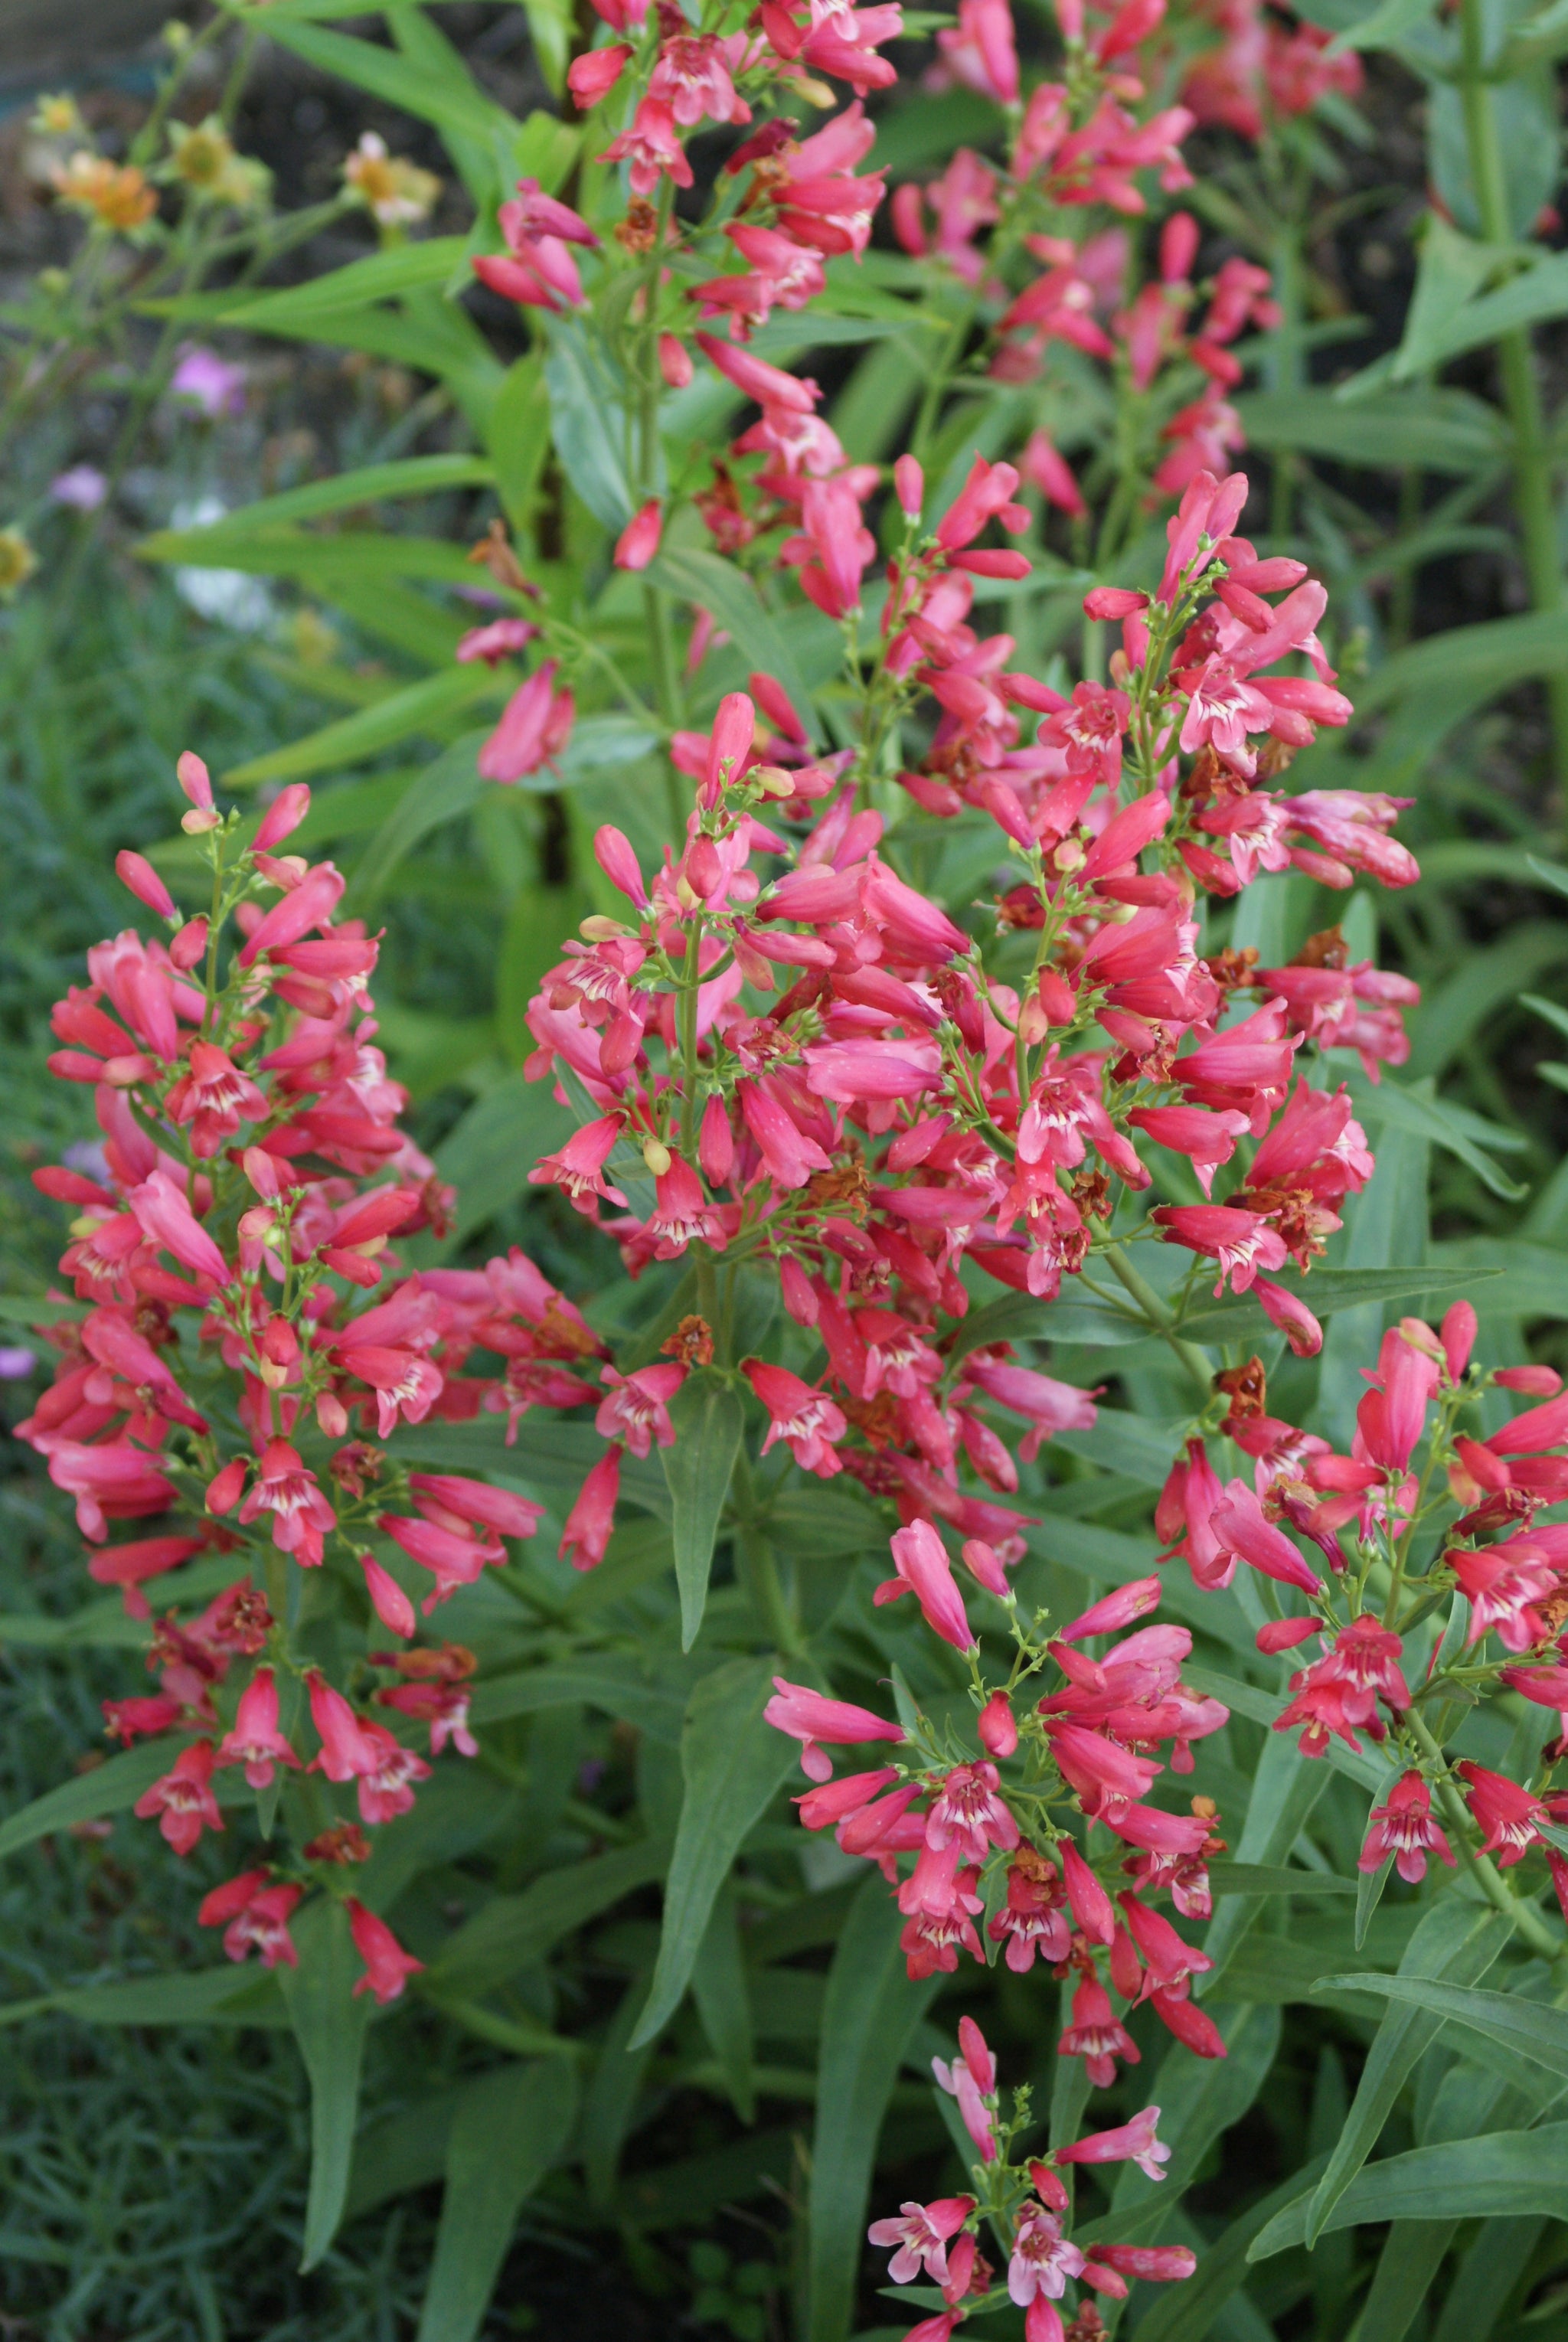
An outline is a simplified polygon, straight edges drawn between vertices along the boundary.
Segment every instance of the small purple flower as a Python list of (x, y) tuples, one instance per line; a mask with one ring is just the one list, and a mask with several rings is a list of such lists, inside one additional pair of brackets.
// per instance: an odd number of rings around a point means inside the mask
[(0, 1381), (11, 1381), (24, 1379), (34, 1371), (37, 1363), (36, 1355), (31, 1348), (20, 1346), (0, 1346)]
[(49, 495), (56, 503), (82, 513), (94, 512), (103, 504), (108, 493), (108, 482), (104, 474), (93, 465), (82, 462), (59, 474), (50, 484)]
[(224, 360), (215, 352), (200, 345), (185, 345), (171, 379), (171, 393), (195, 405), (208, 419), (237, 415), (245, 410), (245, 370)]

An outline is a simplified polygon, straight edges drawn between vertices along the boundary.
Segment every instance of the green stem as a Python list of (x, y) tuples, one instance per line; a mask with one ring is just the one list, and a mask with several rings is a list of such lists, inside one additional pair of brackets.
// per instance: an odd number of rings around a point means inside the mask
[(748, 1456), (744, 1442), (736, 1455), (732, 1483), (732, 1498), (737, 1521), (734, 1546), (737, 1576), (766, 1633), (781, 1653), (793, 1656), (804, 1650), (804, 1640), (784, 1591), (771, 1546), (755, 1524), (754, 1494)]
[(1509, 1918), (1525, 1942), (1550, 1963), (1568, 1957), (1568, 1944), (1553, 1934), (1536, 1909), (1514, 1895), (1489, 1857), (1472, 1845), (1472, 1820), (1462, 1797), (1453, 1786), (1441, 1746), (1415, 1708), (1407, 1710), (1403, 1721), (1430, 1763), (1442, 1768), (1436, 1786), (1438, 1797), (1451, 1825), (1462, 1860), (1483, 1895), (1502, 1914)]
[[(1564, 608), (1563, 578), (1557, 541), (1553, 460), (1532, 341), (1526, 328), (1516, 328), (1497, 337), (1501, 377), (1513, 447), (1514, 497), (1523, 559), (1533, 607), (1542, 614)], [(1485, 50), (1484, 0), (1462, 0), (1460, 89), (1468, 154), (1482, 235), (1489, 242), (1503, 247), (1513, 243), (1501, 138)], [(1559, 673), (1546, 679), (1559, 790), (1568, 798), (1568, 674)]]
[(1213, 1394), (1213, 1369), (1202, 1347), (1180, 1336), (1174, 1329), (1171, 1313), (1164, 1303), (1124, 1254), (1119, 1244), (1105, 1246), (1103, 1256), (1153, 1328), (1164, 1338), (1206, 1401)]

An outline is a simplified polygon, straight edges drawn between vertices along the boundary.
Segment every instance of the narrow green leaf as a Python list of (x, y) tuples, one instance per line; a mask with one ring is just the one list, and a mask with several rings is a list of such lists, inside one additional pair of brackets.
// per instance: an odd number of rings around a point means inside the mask
[(1435, 0), (1382, 0), (1369, 14), (1337, 34), (1328, 49), (1331, 55), (1346, 51), (1395, 47), (1402, 37), (1433, 13)]
[(300, 22), (268, 15), (268, 35), (324, 73), (348, 83), (443, 131), (491, 146), (498, 134), (510, 145), (516, 127), (514, 118), (470, 81), (465, 91), (454, 87), (448, 77), (434, 77), (426, 67), (378, 44), (326, 32)]
[(1392, 1869), (1393, 1857), (1390, 1856), (1373, 1870), (1358, 1873), (1357, 1900), (1353, 1936), (1354, 1948), (1360, 1950), (1365, 1942), (1377, 1906), (1380, 1901)]
[(668, 1841), (647, 1837), (632, 1845), (544, 1875), (522, 1894), (496, 1896), (453, 1935), (438, 1958), (431, 1963), (426, 1980), (433, 1990), (459, 1997), (478, 1998), (542, 1957), (562, 1937), (598, 1916), (630, 1893), (662, 1875), (669, 1857)]
[[(252, 330), (302, 332), (312, 323), (330, 313), (359, 308), (413, 291), (443, 285), (466, 265), (469, 249), (467, 239), (453, 236), (406, 243), (316, 275), (300, 286), (261, 294), (239, 292), (219, 296), (222, 304), (215, 321)], [(473, 459), (449, 456), (424, 460), (452, 462)]]
[(717, 1895), (743, 1840), (769, 1804), (794, 1761), (794, 1746), (764, 1721), (764, 1709), (772, 1694), (773, 1661), (736, 1658), (704, 1676), (693, 1690), (683, 1734), (682, 1758), (684, 1794), (666, 1888), (659, 1953), (647, 2004), (631, 2045), (634, 2048), (654, 2037), (675, 2007), (686, 1987)]
[(762, 603), (751, 579), (733, 563), (704, 548), (665, 548), (645, 573), (651, 581), (709, 614), (726, 630), (749, 667), (770, 674), (784, 689), (810, 737), (817, 736), (812, 695), (790, 646)]
[(634, 2053), (626, 2046), (646, 1993), (647, 1973), (635, 1974), (623, 1997), (600, 2048), (598, 2058), (584, 2095), (578, 2140), (590, 2203), (600, 2212), (615, 2200), (617, 2166), (653, 2048), (652, 2043)]
[(354, 875), (354, 892), (361, 907), (372, 906), (401, 862), (432, 831), (472, 810), (487, 786), (476, 770), (476, 755), (486, 735), (477, 729), (456, 742), (428, 766), (409, 786), (372, 838)]
[[(1327, 1765), (1304, 1765), (1291, 1736), (1271, 1733), (1258, 1761), (1245, 1819), (1235, 1852), (1238, 1864), (1276, 1867), (1286, 1857), (1328, 1782)], [(1203, 1947), (1215, 1965), (1200, 1981), (1203, 1993), (1224, 1999), (1223, 1980), (1228, 1961), (1245, 1938), (1260, 1913), (1257, 1900), (1236, 1898), (1222, 1904), (1206, 1931)]]
[(1215, 1897), (1236, 1896), (1264, 1898), (1277, 1895), (1347, 1897), (1357, 1894), (1355, 1884), (1329, 1873), (1236, 1861), (1213, 1862), (1208, 1870), (1211, 1888)]
[(807, 2308), (804, 2342), (844, 2342), (851, 2328), (873, 2169), (882, 2123), (911, 2039), (935, 1993), (938, 1978), (911, 1985), (898, 1944), (901, 1919), (880, 1878), (867, 1877), (855, 1893), (829, 1972), (819, 2049), (819, 2076), (808, 2211)]
[(308, 2271), (325, 2257), (340, 2223), (347, 2192), (356, 2123), (365, 2032), (371, 2004), (368, 1994), (354, 1995), (363, 1967), (353, 1946), (346, 1908), (338, 1899), (325, 1897), (313, 1899), (294, 1926), (298, 1967), (281, 1966), (275, 1971), (310, 2081), (312, 2106), (312, 2160), (301, 2268)]
[(620, 532), (632, 515), (632, 498), (622, 455), (624, 428), (623, 385), (607, 373), (603, 360), (576, 324), (554, 316), (547, 319), (548, 348), (543, 371), (549, 396), (555, 454), (574, 491), (605, 528)]
[(521, 1071), (510, 1074), (487, 1091), (458, 1120), (435, 1153), (442, 1176), (457, 1186), (458, 1203), (454, 1241), (463, 1242), (528, 1189), (529, 1174), (542, 1155), (554, 1151), (576, 1127), (573, 1115), (555, 1099), (550, 1083), (528, 1081)]
[(215, 566), (225, 551), (269, 528), (380, 501), (428, 495), (494, 483), (494, 465), (483, 457), (463, 454), (440, 454), (359, 467), (247, 505), (203, 528), (199, 537)]
[(226, 1963), (225, 1967), (126, 1980), (70, 1989), (44, 2003), (89, 2024), (160, 2027), (227, 2023), (285, 2028), (290, 2021), (278, 1990), (276, 1972), (264, 1976)]
[(1497, 408), (1466, 392), (1422, 387), (1379, 394), (1347, 406), (1325, 388), (1258, 392), (1236, 400), (1251, 445), (1301, 452), (1382, 470), (1414, 462), (1430, 470), (1463, 475), (1507, 461), (1507, 435)]
[(1160, 2287), (1139, 2323), (1140, 2342), (1212, 2342), (1212, 2338), (1231, 2331), (1223, 2321), (1223, 2311), (1245, 2284), (1250, 2247), (1278, 2212), (1288, 2206), (1303, 2183), (1310, 2187), (1327, 2160), (1322, 2155), (1250, 2208), (1198, 2254), (1198, 2266), (1191, 2279)]
[(1373, 1992), (1486, 2036), (1550, 2071), (1568, 2078), (1568, 2011), (1507, 1994), (1410, 1975), (1366, 1975), (1359, 1974), (1325, 1977), (1318, 1989)]
[[(1290, 1286), (1320, 1319), (1373, 1302), (1385, 1306), (1467, 1287), (1486, 1272), (1413, 1266), (1402, 1268), (1320, 1268)], [(1269, 1322), (1254, 1296), (1249, 1293), (1200, 1300), (1180, 1321), (1180, 1331), (1188, 1338), (1208, 1343), (1259, 1338), (1269, 1330)]]
[(571, 2066), (557, 2058), (533, 2064), (511, 2063), (485, 2075), (464, 2090), (452, 2119), (445, 2152), (445, 2185), (434, 2252), (415, 2342), (470, 2342), (478, 2334), (523, 2205), (564, 2149), (576, 2107), (576, 2077)]
[(1494, 2217), (1481, 2223), (1449, 2287), (1431, 2342), (1488, 2342), (1511, 2307), (1511, 2297), (1531, 2263), (1544, 2224), (1537, 2216), (1523, 2218)]
[(700, 1368), (689, 1374), (670, 1405), (670, 1419), (676, 1435), (674, 1446), (660, 1452), (672, 1498), (674, 1560), (681, 1603), (683, 1650), (690, 1650), (702, 1626), (714, 1544), (744, 1429), (744, 1411), (738, 1396), (722, 1375)]
[(752, 2007), (746, 1969), (742, 1955), (734, 1896), (727, 1882), (720, 1890), (692, 1971), (692, 1994), (704, 2035), (724, 2076), (736, 2115), (749, 2125), (755, 2117)]
[(33, 1328), (63, 1322), (81, 1322), (89, 1315), (91, 1305), (66, 1301), (42, 1295), (0, 1295), (0, 1320)]
[(224, 775), (225, 785), (243, 787), (271, 779), (288, 779), (355, 764), (406, 737), (439, 727), (464, 708), (497, 691), (496, 679), (483, 668), (457, 667), (405, 686), (370, 707), (336, 721), (293, 743), (245, 762)]
[[(1302, 2237), (1310, 2246), (1334, 2220), (1335, 2209), (1372, 2151), (1408, 2074), (1440, 2030), (1443, 2020), (1412, 2006), (1390, 2007), (1369, 2051), (1347, 2121), (1303, 2220)], [(1478, 1982), (1500, 1954), (1512, 1933), (1511, 1922), (1499, 1913), (1478, 1914), (1473, 1907), (1450, 1899), (1437, 1903), (1421, 1920), (1401, 1962), (1400, 1975), (1467, 1984)]]
[[(1507, 2131), (1414, 2149), (1363, 2168), (1336, 2199), (1319, 2233), (1365, 2224), (1396, 2220), (1451, 2220), (1539, 2212), (1557, 2220), (1568, 2219), (1568, 2122), (1525, 2130)], [(1248, 2259), (1257, 2261), (1307, 2241), (1307, 2214), (1314, 2197), (1304, 2192), (1274, 2217), (1250, 2247)]]
[(1403, 2342), (1419, 2313), (1452, 2242), (1457, 2222), (1395, 2220), (1385, 2240), (1356, 2332), (1367, 2342)]
[(585, 1703), (671, 1746), (678, 1746), (685, 1705), (685, 1689), (648, 1673), (635, 1658), (609, 1654), (579, 1661), (555, 1662), (518, 1674), (481, 1677), (472, 1699), (471, 1717), (479, 1726), (513, 1716)]
[(144, 1742), (44, 1794), (0, 1823), (0, 1857), (12, 1854), (48, 1834), (128, 1809), (156, 1779), (168, 1770), (183, 1743), (164, 1739)]

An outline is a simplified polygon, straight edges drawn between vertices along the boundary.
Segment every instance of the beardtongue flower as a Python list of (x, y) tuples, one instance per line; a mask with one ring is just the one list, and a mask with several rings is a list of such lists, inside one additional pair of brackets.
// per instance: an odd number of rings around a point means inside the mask
[(781, 1676), (774, 1676), (774, 1696), (764, 1707), (764, 1721), (801, 1742), (803, 1770), (813, 1779), (823, 1783), (832, 1778), (832, 1765), (822, 1745), (854, 1745), (875, 1741), (902, 1743), (905, 1736), (903, 1728), (862, 1707), (825, 1696), (809, 1687), (793, 1684)]
[(879, 1585), (873, 1597), (877, 1604), (895, 1600), (907, 1592), (914, 1592), (926, 1623), (934, 1632), (960, 1651), (969, 1651), (976, 1644), (941, 1539), (928, 1522), (918, 1520), (895, 1534), (890, 1543), (898, 1576)]

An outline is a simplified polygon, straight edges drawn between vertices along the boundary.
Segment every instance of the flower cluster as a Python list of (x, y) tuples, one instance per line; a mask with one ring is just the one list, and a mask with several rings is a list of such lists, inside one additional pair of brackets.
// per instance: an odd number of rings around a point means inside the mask
[[(959, 1950), (985, 1958), (974, 1920), (990, 1907), (986, 1932), (1015, 1973), (1028, 1973), (1038, 1956), (1058, 1977), (1076, 1978), (1072, 2019), (1060, 2039), (1061, 2055), (1083, 2057), (1092, 2084), (1109, 2087), (1120, 2058), (1136, 2064), (1141, 2054), (1114, 2012), (1106, 1983), (1133, 2006), (1150, 2002), (1167, 2027), (1202, 2057), (1225, 2054), (1215, 2027), (1190, 2000), (1190, 1980), (1212, 1966), (1153, 1906), (1152, 1897), (1168, 1891), (1182, 1916), (1204, 1918), (1212, 1912), (1206, 1860), (1223, 1848), (1212, 1800), (1197, 1798), (1187, 1815), (1153, 1806), (1147, 1793), (1164, 1767), (1153, 1752), (1169, 1742), (1174, 1771), (1192, 1770), (1191, 1745), (1225, 1724), (1227, 1709), (1182, 1686), (1179, 1670), (1193, 1644), (1185, 1627), (1149, 1624), (1093, 1655), (1083, 1647), (1144, 1618), (1160, 1599), (1157, 1576), (1120, 1588), (1049, 1636), (1043, 1615), (1024, 1623), (995, 1549), (974, 1538), (962, 1548), (967, 1576), (1004, 1608), (1016, 1649), (1009, 1676), (994, 1686), (984, 1676), (982, 1650), (939, 1535), (919, 1519), (892, 1538), (895, 1576), (878, 1589), (878, 1602), (914, 1593), (926, 1625), (969, 1662), (978, 1753), (916, 1714), (906, 1727), (778, 1677), (767, 1720), (801, 1741), (803, 1767), (817, 1785), (799, 1801), (807, 1829), (832, 1828), (842, 1851), (879, 1864), (906, 1919), (901, 1939), (912, 1978), (956, 1968)], [(870, 1772), (833, 1778), (827, 1746), (890, 1742), (908, 1754)], [(1073, 1816), (1108, 1833), (1129, 1885), (1115, 1893), (1072, 1833)], [(1019, 1715), (1019, 1694), (1050, 1664), (1061, 1682)]]
[[(1568, 1916), (1568, 1862), (1549, 1832), (1568, 1817), (1568, 1792), (1553, 1786), (1568, 1743), (1568, 1528), (1535, 1516), (1568, 1497), (1568, 1400), (1556, 1370), (1541, 1365), (1483, 1371), (1471, 1360), (1478, 1323), (1471, 1304), (1458, 1301), (1434, 1328), (1409, 1316), (1383, 1336), (1347, 1454), (1267, 1413), (1267, 1389), (1258, 1363), (1231, 1377), (1223, 1430), (1253, 1462), (1253, 1479), (1217, 1480), (1201, 1432), (1190, 1439), (1163, 1493), (1157, 1526), (1205, 1590), (1229, 1585), (1240, 1563), (1261, 1575), (1272, 1616), (1256, 1633), (1261, 1652), (1291, 1653), (1315, 1642), (1318, 1653), (1294, 1672), (1274, 1730), (1297, 1730), (1303, 1756), (1323, 1758), (1335, 1739), (1359, 1753), (1371, 1742), (1397, 1767), (1373, 1803), (1361, 1867), (1373, 1872), (1393, 1861), (1410, 1884), (1424, 1877), (1429, 1853), (1453, 1866), (1455, 1839), (1471, 1866), (1492, 1855), (1506, 1869), (1540, 1847)], [(1557, 1716), (1527, 1787), (1469, 1758), (1451, 1762), (1443, 1748), (1457, 1716), (1488, 1692), (1510, 1692)], [(1515, 1392), (1538, 1401), (1483, 1438), (1460, 1426), (1490, 1389)], [(1494, 1899), (1504, 1891), (1489, 1867), (1481, 1874)], [(1284, 1586), (1302, 1598), (1286, 1610)]]
[[(39, 1190), (75, 1213), (60, 1268), (68, 1292), (45, 1336), (55, 1348), (54, 1380), (18, 1430), (75, 1503), (92, 1577), (145, 1621), (154, 1598), (173, 1604), (149, 1630), (155, 1693), (106, 1704), (108, 1730), (124, 1741), (167, 1736), (178, 1751), (136, 1807), (181, 1854), (224, 1824), (214, 1781), (231, 1766), (263, 1792), (279, 1767), (355, 1787), (359, 1823), (376, 1827), (407, 1810), (430, 1767), (398, 1731), (426, 1726), (432, 1747), (475, 1751), (465, 1724), (473, 1657), (454, 1645), (369, 1655), (374, 1716), (301, 1657), (284, 1623), (300, 1607), (292, 1571), (323, 1572), (326, 1606), (410, 1644), (426, 1615), (535, 1531), (540, 1506), (464, 1476), (409, 1470), (383, 1446), (401, 1425), (584, 1404), (597, 1396), (579, 1373), (603, 1348), (578, 1312), (520, 1251), (473, 1269), (405, 1273), (394, 1244), (447, 1225), (453, 1196), (398, 1124), (406, 1096), (386, 1075), (369, 992), (378, 940), (337, 915), (345, 884), (335, 866), (281, 850), (310, 811), (303, 784), (282, 791), (246, 845), (214, 803), (205, 767), (190, 755), (180, 761), (185, 826), (212, 866), (212, 910), (186, 917), (145, 857), (122, 852), (118, 876), (166, 932), (150, 940), (129, 927), (88, 953), (88, 980), (55, 1005), (54, 1073), (90, 1089), (101, 1138), (34, 1176)], [(368, 1851), (356, 1825), (306, 1845), (297, 1871), (248, 1873), (208, 1902), (232, 1954), (292, 1958), (287, 1920), (302, 1891)], [(381, 1998), (402, 1987), (380, 1919), (350, 1912)], [(194, 1610), (184, 1587), (219, 1586)]]
[(1011, 2117), (1004, 2117), (996, 2062), (978, 2026), (967, 2016), (959, 2021), (957, 2055), (932, 2062), (938, 2087), (952, 2098), (978, 2157), (971, 2170), (975, 2194), (901, 2205), (898, 2216), (874, 2221), (867, 2234), (874, 2247), (893, 2248), (888, 2275), (911, 2300), (932, 2303), (932, 2313), (914, 2328), (905, 2342), (945, 2342), (975, 2309), (987, 2308), (994, 2274), (978, 2248), (982, 2223), (1005, 2242), (1007, 2297), (1024, 2311), (1026, 2342), (1064, 2342), (1060, 2304), (1070, 2282), (1080, 2288), (1083, 2305), (1071, 2330), (1074, 2335), (1102, 2332), (1092, 2297), (1126, 2298), (1129, 2279), (1177, 2282), (1193, 2275), (1196, 2258), (1188, 2247), (1074, 2242), (1069, 2180), (1077, 2167), (1132, 2162), (1152, 2180), (1164, 2181), (1171, 2150), (1156, 2136), (1161, 2107), (1151, 2104), (1127, 2124), (1090, 2134), (1043, 2155), (1014, 2154), (1032, 2124), (1029, 2087), (1014, 2090)]

